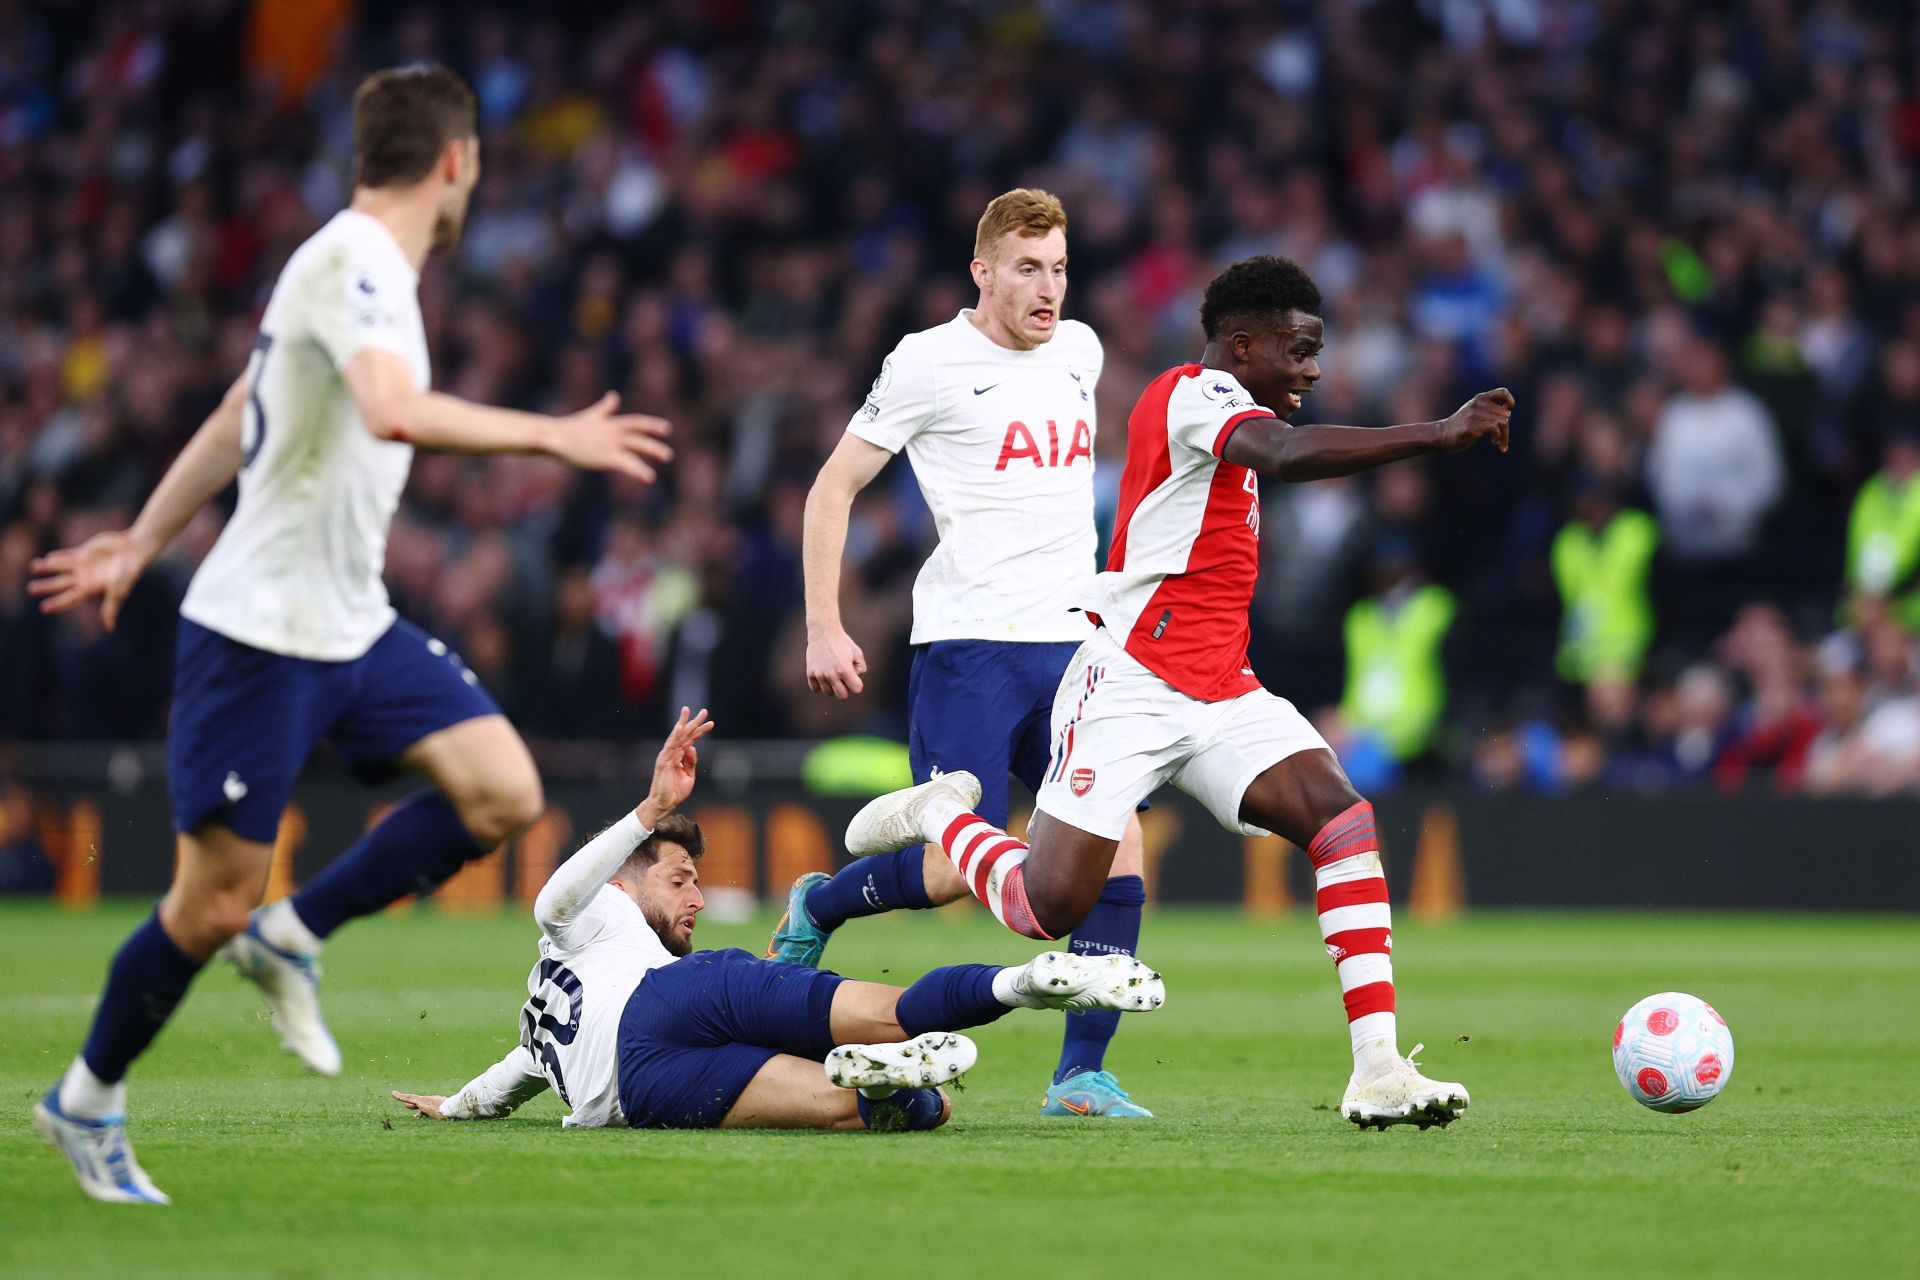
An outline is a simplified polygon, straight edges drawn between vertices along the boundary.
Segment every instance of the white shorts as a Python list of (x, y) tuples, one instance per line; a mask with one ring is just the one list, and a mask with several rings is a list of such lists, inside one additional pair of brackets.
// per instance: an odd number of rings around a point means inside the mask
[(1169, 781), (1202, 803), (1226, 829), (1255, 836), (1271, 834), (1239, 821), (1240, 803), (1250, 783), (1272, 765), (1301, 751), (1327, 748), (1327, 743), (1292, 703), (1261, 688), (1222, 702), (1203, 702), (1178, 691), (1126, 653), (1104, 628), (1081, 645), (1059, 686), (1052, 713), (1053, 743), (1049, 766), (1035, 801), (1040, 811), (1094, 834), (1118, 840), (1140, 802)]

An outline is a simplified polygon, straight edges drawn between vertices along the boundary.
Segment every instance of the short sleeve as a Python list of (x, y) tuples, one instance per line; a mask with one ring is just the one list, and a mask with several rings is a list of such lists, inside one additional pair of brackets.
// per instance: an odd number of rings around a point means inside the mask
[(848, 425), (848, 433), (892, 452), (897, 452), (933, 420), (938, 405), (933, 366), (923, 345), (912, 336), (902, 340), (885, 360), (865, 401)]
[(1077, 369), (1089, 369), (1093, 380), (1096, 384), (1104, 369), (1104, 348), (1095, 330), (1089, 325), (1075, 321), (1068, 321), (1073, 327), (1075, 342), (1073, 361)]
[(1257, 403), (1248, 390), (1229, 373), (1203, 368), (1193, 378), (1183, 380), (1169, 405), (1168, 430), (1173, 443), (1212, 457), (1220, 457), (1233, 431), (1246, 421), (1277, 417), (1272, 410)]
[(305, 294), (307, 324), (337, 370), (342, 369), (361, 349), (378, 348), (408, 359), (413, 344), (409, 340), (408, 313), (418, 307), (413, 281), (394, 265), (373, 254), (344, 251), (317, 268)]

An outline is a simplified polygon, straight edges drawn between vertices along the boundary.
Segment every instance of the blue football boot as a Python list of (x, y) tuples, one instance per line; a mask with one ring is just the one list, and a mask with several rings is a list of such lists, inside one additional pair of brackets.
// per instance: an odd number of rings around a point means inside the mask
[(775, 962), (795, 964), (810, 968), (817, 968), (831, 935), (830, 931), (820, 929), (811, 919), (805, 908), (805, 899), (811, 888), (831, 878), (826, 872), (807, 872), (796, 879), (790, 889), (785, 913), (777, 923), (764, 957)]
[(1048, 1087), (1042, 1107), (1042, 1115), (1123, 1118), (1153, 1118), (1150, 1111), (1134, 1102), (1109, 1071), (1081, 1071)]

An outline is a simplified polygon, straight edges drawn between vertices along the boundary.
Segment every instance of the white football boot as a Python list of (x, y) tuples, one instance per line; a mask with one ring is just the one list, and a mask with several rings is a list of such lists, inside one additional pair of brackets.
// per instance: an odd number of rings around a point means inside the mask
[(1050, 950), (1015, 970), (1014, 989), (1018, 994), (1030, 998), (1036, 1007), (1064, 1010), (1152, 1011), (1165, 1003), (1165, 984), (1160, 974), (1132, 956), (1123, 954), (1080, 955)]
[(1423, 1130), (1436, 1125), (1443, 1127), (1459, 1117), (1469, 1105), (1469, 1095), (1463, 1084), (1433, 1080), (1420, 1073), (1413, 1057), (1425, 1047), (1417, 1044), (1410, 1055), (1395, 1060), (1365, 1081), (1356, 1073), (1349, 1083), (1340, 1108), (1342, 1116), (1364, 1129), (1373, 1126), (1383, 1129), (1392, 1124), (1414, 1124)]
[(977, 1061), (977, 1048), (970, 1038), (954, 1032), (929, 1032), (904, 1042), (881, 1044), (849, 1044), (831, 1049), (824, 1062), (827, 1079), (837, 1087), (862, 1090), (870, 1097), (882, 1097), (894, 1090), (936, 1086), (952, 1081), (971, 1069)]
[(928, 802), (938, 797), (949, 797), (969, 812), (978, 805), (982, 792), (980, 781), (971, 773), (958, 771), (950, 773), (936, 773), (928, 782), (882, 795), (871, 801), (856, 814), (847, 827), (844, 845), (851, 854), (862, 856), (883, 853), (938, 840), (939, 832), (926, 832), (923, 817)]
[(117, 1114), (99, 1119), (87, 1119), (69, 1114), (60, 1107), (57, 1083), (34, 1108), (34, 1126), (44, 1139), (67, 1157), (84, 1193), (95, 1200), (110, 1203), (169, 1205), (170, 1198), (156, 1187), (138, 1163), (126, 1135), (125, 1117)]
[(342, 1069), (342, 1056), (322, 1017), (317, 995), (321, 971), (317, 956), (302, 955), (276, 947), (260, 934), (257, 917), (223, 949), (239, 974), (259, 987), (268, 1006), (283, 1048), (298, 1057), (309, 1069), (326, 1076), (338, 1076)]

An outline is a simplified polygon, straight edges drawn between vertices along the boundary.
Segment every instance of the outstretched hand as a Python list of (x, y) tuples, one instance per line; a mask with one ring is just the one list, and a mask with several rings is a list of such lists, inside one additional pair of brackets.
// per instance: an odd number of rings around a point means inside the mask
[(1503, 387), (1478, 394), (1440, 424), (1440, 448), (1449, 452), (1461, 452), (1482, 438), (1490, 438), (1500, 451), (1505, 452), (1509, 449), (1510, 418), (1516, 402), (1511, 392)]
[(665, 440), (671, 429), (667, 420), (650, 415), (618, 413), (619, 396), (610, 390), (590, 407), (561, 418), (550, 450), (563, 461), (584, 469), (617, 472), (649, 485), (658, 477), (654, 466), (669, 461), (674, 453)]
[(97, 596), (101, 601), (101, 622), (108, 631), (113, 630), (122, 605), (149, 560), (131, 531), (110, 531), (96, 534), (77, 546), (55, 550), (31, 561), (28, 593), (40, 599), (40, 611), (44, 614), (64, 613)]
[(690, 794), (696, 780), (698, 756), (696, 743), (715, 728), (704, 707), (697, 714), (682, 706), (676, 725), (668, 736), (657, 758), (651, 789), (647, 798), (636, 811), (644, 824), (650, 828), (662, 817), (676, 809)]
[(391, 1096), (421, 1118), (445, 1119), (441, 1109), (448, 1099), (444, 1096), (418, 1095), (409, 1094), (393, 1090)]

